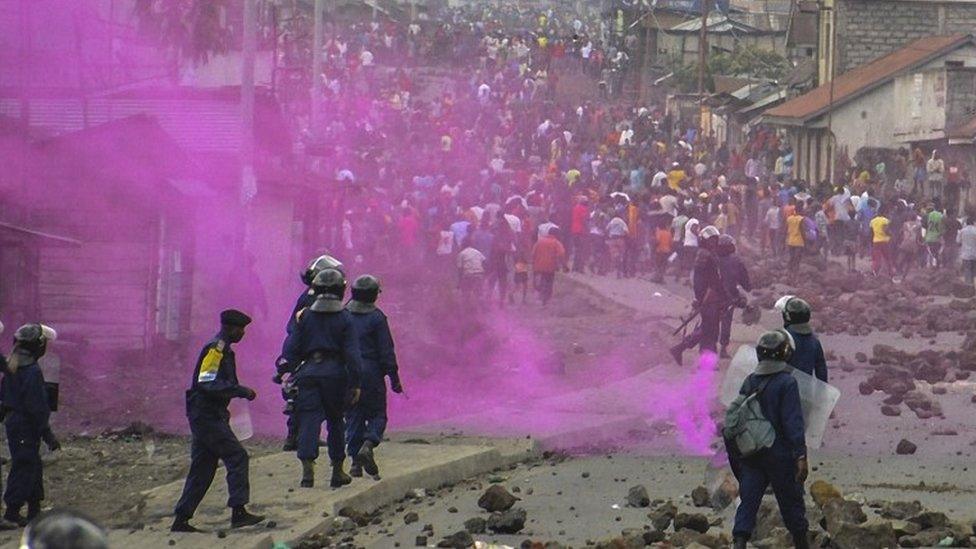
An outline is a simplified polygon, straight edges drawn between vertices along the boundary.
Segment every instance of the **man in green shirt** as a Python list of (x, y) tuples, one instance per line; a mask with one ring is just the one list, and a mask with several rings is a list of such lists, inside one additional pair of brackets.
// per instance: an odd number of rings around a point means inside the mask
[(937, 198), (933, 200), (932, 207), (925, 220), (926, 231), (924, 240), (927, 246), (937, 268), (941, 267), (941, 258), (942, 238), (944, 231), (944, 214), (941, 208), (941, 201)]

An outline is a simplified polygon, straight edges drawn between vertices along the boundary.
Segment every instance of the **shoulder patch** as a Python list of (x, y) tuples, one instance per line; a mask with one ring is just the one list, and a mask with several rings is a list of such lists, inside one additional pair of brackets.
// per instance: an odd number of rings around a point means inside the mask
[(216, 381), (221, 361), (223, 357), (222, 346), (222, 342), (215, 347), (210, 349), (204, 357), (201, 363), (197, 381), (201, 383)]

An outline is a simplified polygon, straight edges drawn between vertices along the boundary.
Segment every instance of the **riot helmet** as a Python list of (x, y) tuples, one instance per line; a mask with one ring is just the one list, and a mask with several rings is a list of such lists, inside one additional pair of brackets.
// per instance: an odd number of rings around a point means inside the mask
[(375, 303), (381, 290), (379, 279), (372, 275), (367, 274), (359, 277), (355, 280), (351, 292), (353, 301), (365, 303)]
[(720, 234), (718, 241), (717, 253), (721, 256), (726, 256), (734, 254), (736, 251), (736, 242), (735, 238), (727, 234)]
[(42, 325), (38, 324), (27, 324), (19, 328), (14, 335), (14, 343), (15, 347), (29, 354), (35, 359), (42, 357), (46, 352), (47, 341)]
[(331, 268), (326, 268), (317, 273), (311, 284), (313, 290), (316, 295), (332, 296), (341, 298), (345, 294), (346, 282), (343, 273), (339, 270)]
[(343, 263), (332, 256), (326, 254), (318, 257), (312, 260), (300, 278), (306, 286), (312, 286), (315, 278), (320, 272), (326, 269), (334, 269), (343, 274)]
[(713, 251), (718, 242), (720, 233), (720, 231), (712, 225), (708, 225), (701, 230), (698, 236), (702, 246)]
[(775, 330), (764, 333), (759, 339), (756, 346), (756, 351), (759, 361), (768, 360), (787, 362), (792, 358), (795, 346), (792, 336), (784, 330)]
[(785, 326), (789, 326), (797, 324), (804, 324), (809, 322), (811, 317), (811, 306), (804, 300), (797, 297), (792, 297), (783, 305), (782, 314)]

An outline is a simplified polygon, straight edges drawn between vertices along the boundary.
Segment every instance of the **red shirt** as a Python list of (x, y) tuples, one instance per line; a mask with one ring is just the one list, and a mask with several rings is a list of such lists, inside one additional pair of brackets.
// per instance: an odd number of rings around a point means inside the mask
[(537, 241), (533, 250), (533, 271), (537, 273), (554, 273), (562, 263), (565, 257), (565, 250), (561, 242), (556, 238), (552, 236), (545, 236)]
[(579, 203), (572, 208), (571, 225), (571, 234), (576, 235), (584, 234), (586, 231), (587, 220), (589, 216), (589, 211), (586, 205)]

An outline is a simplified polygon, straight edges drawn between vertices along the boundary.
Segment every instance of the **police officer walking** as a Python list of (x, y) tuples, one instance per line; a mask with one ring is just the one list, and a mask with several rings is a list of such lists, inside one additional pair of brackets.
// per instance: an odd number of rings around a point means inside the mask
[(295, 329), (285, 341), (283, 356), (289, 364), (298, 388), (295, 410), (298, 418), (298, 455), (303, 467), (301, 487), (314, 487), (314, 466), (319, 454), (319, 438), (323, 421), (327, 423), (327, 447), (332, 466), (331, 487), (336, 488), (349, 484), (352, 480), (343, 470), (345, 456), (344, 425), (343, 415), (347, 406), (356, 404), (360, 394), (361, 357), (357, 335), (349, 312), (344, 309), (343, 300), (346, 284), (343, 274), (336, 269), (324, 269), (312, 281), (317, 300), (307, 309), (299, 312)]
[(390, 377), (390, 387), (394, 393), (400, 394), (404, 391), (399, 378), (397, 360), (393, 340), (386, 315), (377, 307), (376, 302), (381, 291), (379, 282), (375, 276), (363, 275), (355, 281), (352, 290), (352, 298), (345, 308), (349, 311), (359, 337), (360, 350), (362, 354), (362, 393), (359, 402), (351, 408), (346, 417), (346, 438), (348, 454), (353, 457), (353, 465), (350, 472), (352, 477), (361, 477), (364, 471), (378, 479), (379, 471), (372, 451), (381, 443), (387, 424), (387, 390), (385, 378)]
[[(312, 285), (315, 278), (322, 270), (333, 269), (343, 272), (343, 264), (337, 259), (329, 255), (323, 255), (314, 259), (301, 275), (301, 280), (306, 287), (298, 297), (286, 327), (286, 334), (292, 333), (297, 325), (299, 312), (311, 306), (317, 297)], [(298, 426), (294, 411), (294, 400), (297, 392), (292, 379), (285, 379), (287, 367), (287, 362), (280, 358), (276, 366), (278, 371), (272, 381), (282, 385), (282, 397), (286, 404), (284, 412), (286, 416), (287, 435), (282, 450), (288, 452), (297, 450), (297, 436)]]
[(186, 393), (186, 404), (191, 433), (191, 463), (182, 494), (175, 508), (175, 519), (170, 531), (177, 532), (200, 532), (188, 523), (214, 480), (219, 460), (225, 464), (229, 496), (227, 505), (232, 508), (231, 527), (236, 528), (259, 524), (265, 517), (249, 513), (245, 507), (249, 502), (249, 456), (230, 428), (228, 406), (232, 398), (245, 398), (251, 402), (257, 395), (254, 390), (239, 383), (235, 355), (232, 346), (242, 340), (251, 318), (238, 310), (225, 310), (220, 314), (221, 328), (216, 337), (204, 345), (194, 370), (191, 387)]
[(792, 535), (795, 547), (805, 549), (809, 548), (808, 529), (804, 500), (804, 485), (808, 472), (804, 423), (798, 386), (788, 363), (793, 352), (789, 335), (783, 329), (762, 334), (755, 348), (759, 361), (755, 371), (746, 379), (740, 391), (741, 395), (756, 394), (763, 416), (772, 425), (775, 435), (772, 446), (746, 458), (740, 456), (735, 445), (726, 440), (732, 470), (739, 481), (741, 502), (736, 513), (733, 531), (734, 549), (744, 549), (756, 526), (757, 514), (767, 487), (771, 484), (785, 525)]
[(782, 307), (782, 315), (785, 328), (793, 338), (795, 349), (789, 364), (795, 368), (817, 378), (825, 383), (828, 382), (827, 366), (824, 352), (821, 343), (809, 324), (811, 316), (811, 307), (805, 300), (788, 295)]
[(716, 255), (720, 232), (713, 226), (707, 226), (699, 232), (699, 245), (693, 271), (693, 289), (695, 297), (694, 306), (700, 315), (700, 325), (678, 344), (669, 350), (678, 365), (682, 365), (682, 356), (684, 351), (698, 345), (701, 352), (717, 353), (721, 317), (728, 304), (726, 289), (722, 280)]
[(735, 238), (727, 234), (723, 234), (719, 238), (716, 254), (720, 276), (724, 284), (729, 301), (729, 305), (722, 311), (719, 338), (721, 358), (729, 358), (728, 347), (731, 337), (731, 330), (734, 311), (737, 306), (745, 307), (746, 300), (740, 291), (750, 292), (752, 287), (748, 271), (741, 258), (737, 255)]
[[(14, 336), (14, 348), (4, 368), (4, 374), (0, 387), (6, 435), (11, 457), (11, 465), (6, 487), (3, 496), (7, 509), (3, 516), (6, 521), (24, 526), (39, 514), (44, 496), (43, 479), (43, 465), (40, 454), (40, 444), (50, 431), (48, 422), (51, 411), (43, 375), (38, 361), (46, 352), (48, 340), (40, 324), (28, 324), (18, 329)], [(21, 510), (26, 503), (27, 510), (26, 518), (21, 515)]]

